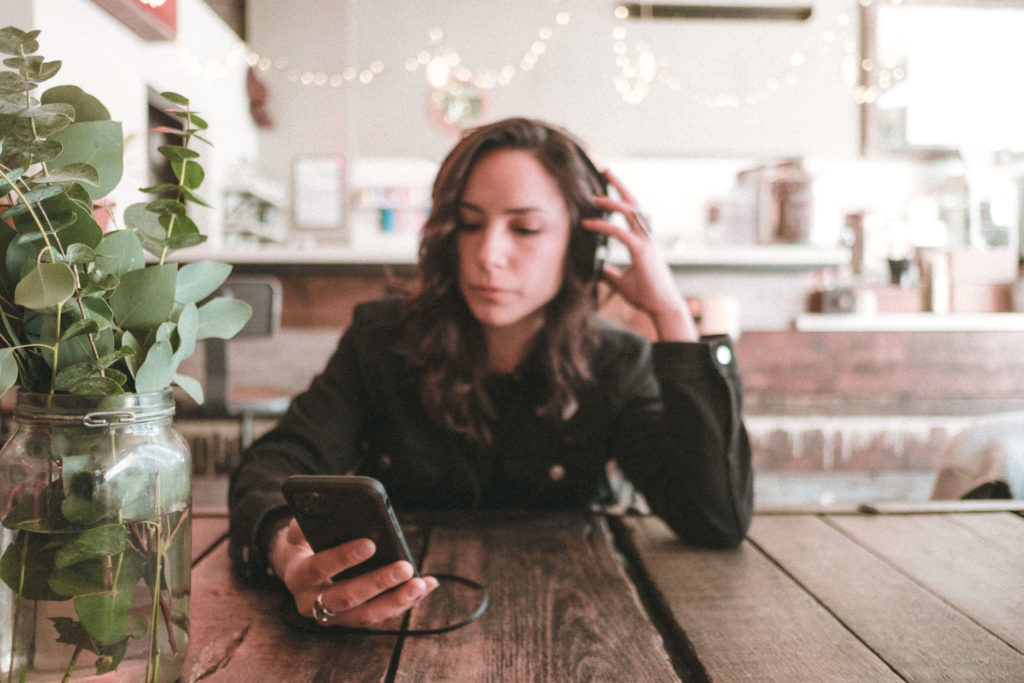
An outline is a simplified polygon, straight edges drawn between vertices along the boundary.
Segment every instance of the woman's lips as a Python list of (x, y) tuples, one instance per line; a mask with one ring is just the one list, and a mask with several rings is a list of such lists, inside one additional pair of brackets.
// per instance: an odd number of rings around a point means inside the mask
[(511, 290), (503, 288), (490, 286), (482, 286), (471, 286), (470, 291), (475, 295), (484, 299), (495, 300), (503, 298), (507, 296), (511, 293)]

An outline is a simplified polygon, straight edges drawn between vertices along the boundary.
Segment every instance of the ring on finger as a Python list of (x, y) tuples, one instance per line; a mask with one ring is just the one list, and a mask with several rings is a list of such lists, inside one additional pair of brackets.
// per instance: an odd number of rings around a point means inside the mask
[(323, 596), (323, 592), (320, 592), (315, 599), (313, 605), (313, 617), (318, 623), (327, 624), (330, 620), (336, 616), (336, 612), (325, 607), (322, 600)]

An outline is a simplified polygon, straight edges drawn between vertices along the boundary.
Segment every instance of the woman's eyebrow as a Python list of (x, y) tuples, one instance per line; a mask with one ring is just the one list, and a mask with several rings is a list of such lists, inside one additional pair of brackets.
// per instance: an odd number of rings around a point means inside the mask
[[(540, 207), (525, 206), (527, 207), (514, 207), (504, 210), (503, 213), (508, 214), (525, 214), (543, 211)], [(469, 202), (461, 201), (458, 205), (459, 210), (468, 210), (480, 213), (484, 213), (484, 210), (480, 207)]]

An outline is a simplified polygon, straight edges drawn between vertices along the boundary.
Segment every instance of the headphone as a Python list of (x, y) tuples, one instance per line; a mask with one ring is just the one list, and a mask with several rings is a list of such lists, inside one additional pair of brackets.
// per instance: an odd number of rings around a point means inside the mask
[[(582, 233), (580, 239), (584, 241), (585, 246), (579, 257), (573, 255), (574, 264), (581, 279), (585, 282), (597, 282), (602, 278), (604, 265), (608, 250), (608, 236), (603, 234), (590, 231), (580, 227)], [(605, 177), (579, 143), (573, 141), (574, 148), (600, 189), (605, 196), (609, 194), (609, 186)], [(607, 219), (610, 214), (606, 211), (596, 209), (592, 212), (587, 212), (580, 218), (597, 217)]]

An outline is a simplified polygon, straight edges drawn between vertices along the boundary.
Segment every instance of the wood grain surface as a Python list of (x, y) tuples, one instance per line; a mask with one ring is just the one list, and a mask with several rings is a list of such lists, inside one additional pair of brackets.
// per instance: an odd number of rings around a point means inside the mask
[(828, 612), (821, 604), (749, 541), (736, 550), (713, 551), (685, 546), (657, 517), (625, 518), (623, 522), (634, 540), (636, 557), (680, 631), (684, 634), (708, 679), (715, 681), (775, 681), (791, 683), (802, 681), (900, 681), (886, 664)]

